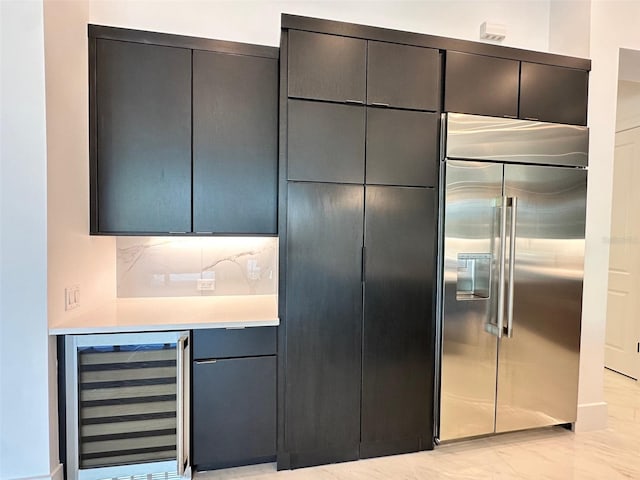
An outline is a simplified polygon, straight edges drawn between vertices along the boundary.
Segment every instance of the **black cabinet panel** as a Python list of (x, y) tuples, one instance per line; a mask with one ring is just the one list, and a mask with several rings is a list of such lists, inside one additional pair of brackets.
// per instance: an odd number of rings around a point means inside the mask
[(360, 186), (290, 182), (288, 192), (288, 223), (286, 285), (286, 371), (285, 426), (286, 450), (290, 455), (290, 467), (294, 468), (316, 463), (324, 463), (357, 459), (360, 436), (360, 378), (361, 372), (362, 294), (361, 271), (363, 227), (364, 188)]
[(297, 100), (288, 100), (288, 180), (295, 180), (349, 183), (364, 183), (365, 133), (365, 108), (361, 106), (347, 105)]
[(504, 116), (516, 118), (518, 114), (519, 67), (519, 61), (448, 51), (446, 57), (445, 91), (444, 110), (448, 112), (466, 113), (493, 116)]
[(272, 326), (268, 327), (252, 327), (240, 329), (208, 329), (194, 330), (192, 335), (193, 349), (193, 356), (194, 360), (222, 358), (272, 355), (276, 353), (276, 343), (277, 327)]
[(193, 52), (193, 230), (199, 232), (272, 234), (277, 232), (276, 218), (277, 184), (278, 63), (276, 59), (200, 51)]
[(440, 118), (438, 114), (380, 108), (367, 108), (366, 169), (366, 184), (377, 184), (419, 186), (435, 186), (437, 182), (437, 171), (439, 140), (438, 131)]
[(435, 111), (440, 109), (441, 58), (438, 50), (404, 45), (373, 41), (369, 41), (368, 45), (367, 66), (367, 104), (379, 103), (396, 107)]
[(361, 456), (370, 456), (432, 448), (434, 349), (433, 285), (435, 249), (435, 193), (434, 189), (395, 187), (366, 187), (365, 246), (365, 279), (362, 384), (362, 439)]
[(365, 102), (366, 68), (366, 41), (361, 39), (291, 30), (288, 36), (288, 96), (344, 102), (349, 101)]
[(569, 68), (529, 63), (523, 62), (521, 66), (520, 118), (570, 124), (587, 125), (587, 106), (588, 72)]
[(276, 356), (220, 360), (213, 362), (193, 362), (193, 464), (199, 469), (228, 467), (274, 460), (276, 450)]
[(97, 146), (98, 231), (112, 233), (125, 232), (154, 233), (191, 231), (191, 50), (98, 39), (96, 49)]

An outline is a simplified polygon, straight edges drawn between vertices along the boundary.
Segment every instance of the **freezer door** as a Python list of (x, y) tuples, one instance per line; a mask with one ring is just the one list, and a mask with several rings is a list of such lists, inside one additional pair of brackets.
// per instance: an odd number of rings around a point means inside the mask
[(507, 280), (513, 297), (511, 322), (507, 297), (506, 317), (510, 332), (501, 339), (499, 350), (496, 431), (502, 432), (555, 424), (569, 423), (576, 421), (583, 269), (587, 174), (585, 170), (571, 168), (516, 165), (505, 165), (505, 195), (518, 206), (510, 209), (509, 218), (515, 218), (515, 231), (509, 226), (507, 230), (515, 233), (514, 242), (509, 241), (508, 256), (514, 255), (513, 270), (507, 269)]
[(503, 168), (502, 164), (447, 160), (445, 169), (444, 236), (442, 353), (440, 385), (440, 421), (438, 439), (448, 440), (492, 433), (494, 429), (497, 347), (496, 312), (499, 240)]

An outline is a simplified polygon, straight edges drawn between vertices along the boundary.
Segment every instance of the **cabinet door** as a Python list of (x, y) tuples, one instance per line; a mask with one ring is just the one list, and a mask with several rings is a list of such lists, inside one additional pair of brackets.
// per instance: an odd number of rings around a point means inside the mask
[(290, 456), (290, 468), (357, 459), (360, 434), (360, 404), (362, 301), (361, 273), (364, 195), (362, 186), (308, 183), (290, 183), (288, 191), (288, 223), (286, 261), (286, 350), (285, 447)]
[(381, 108), (367, 108), (366, 169), (366, 184), (377, 184), (419, 186), (435, 186), (437, 182), (437, 170), (439, 141), (438, 130), (440, 118), (438, 114), (432, 113), (397, 110)]
[(191, 50), (100, 39), (96, 43), (97, 167), (98, 231), (104, 233), (158, 233), (191, 231)]
[(197, 232), (276, 234), (277, 176), (278, 64), (276, 59), (201, 51), (193, 52), (193, 229)]
[(521, 68), (520, 114), (520, 118), (569, 124), (587, 125), (587, 104), (588, 72), (575, 69), (523, 62)]
[(365, 108), (361, 106), (345, 105), (297, 100), (288, 100), (288, 180), (295, 180), (348, 183), (364, 183), (365, 134)]
[(366, 86), (366, 41), (361, 39), (300, 31), (290, 30), (288, 36), (288, 97), (295, 97), (344, 102), (350, 101), (364, 103)]
[(439, 51), (432, 49), (374, 41), (369, 41), (367, 59), (367, 104), (374, 104), (378, 103), (394, 107), (436, 111), (440, 109), (440, 95), (441, 63)]
[(265, 462), (274, 460), (276, 451), (276, 356), (225, 359), (211, 362), (193, 362), (193, 409), (192, 413), (193, 433), (193, 463), (198, 469), (221, 468)]
[(519, 61), (457, 52), (448, 51), (446, 55), (445, 84), (445, 111), (450, 112), (475, 114), (493, 116), (518, 118)]
[(362, 385), (362, 432), (361, 457), (378, 456), (433, 448), (432, 441), (434, 358), (434, 325), (433, 298), (436, 219), (435, 194), (434, 189), (394, 187), (366, 187), (365, 246), (365, 280)]

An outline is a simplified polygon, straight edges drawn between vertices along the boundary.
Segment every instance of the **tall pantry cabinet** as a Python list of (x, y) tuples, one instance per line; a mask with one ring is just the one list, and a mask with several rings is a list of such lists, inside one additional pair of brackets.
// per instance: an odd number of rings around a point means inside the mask
[(284, 16), (281, 51), (280, 160), (280, 189), (279, 222), (282, 274), (280, 295), (278, 468), (291, 468), (433, 448), (434, 316), (434, 293), (441, 63), (441, 53), (434, 49), (369, 39), (347, 32), (317, 33), (295, 28), (295, 17)]

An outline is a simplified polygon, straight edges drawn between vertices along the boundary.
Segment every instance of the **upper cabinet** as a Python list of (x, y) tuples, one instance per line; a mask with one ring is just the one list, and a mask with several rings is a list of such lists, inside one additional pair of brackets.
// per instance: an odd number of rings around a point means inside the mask
[(92, 173), (98, 210), (92, 212), (92, 231), (110, 233), (141, 232), (148, 233), (191, 230), (191, 51), (186, 49), (98, 39), (96, 43), (96, 70), (95, 87), (91, 90), (96, 103), (97, 120), (96, 137), (97, 169)]
[(532, 63), (522, 62), (521, 67), (520, 90), (520, 118), (579, 125), (586, 125), (587, 119), (588, 72), (576, 69)]
[(342, 102), (364, 103), (366, 88), (366, 41), (361, 39), (292, 30), (289, 34), (288, 62), (289, 66), (288, 89), (289, 97), (303, 98)]
[(91, 234), (163, 234), (178, 233), (219, 234), (277, 234), (277, 166), (278, 50), (274, 48), (104, 27), (90, 26), (90, 120)]
[(519, 61), (479, 55), (448, 51), (446, 55), (444, 110), (450, 112), (517, 118), (518, 114)]
[(588, 74), (586, 70), (528, 62), (460, 52), (448, 51), (446, 55), (445, 90), (444, 111), (452, 112), (525, 119), (568, 124), (587, 125), (587, 104)]
[(370, 105), (374, 106), (433, 111), (440, 110), (441, 55), (438, 50), (434, 49), (347, 37), (294, 30), (290, 30), (288, 38), (288, 97), (293, 98)]
[(376, 41), (369, 41), (367, 59), (367, 104), (372, 105), (434, 111), (440, 110), (441, 55), (438, 50)]
[(194, 50), (193, 57), (193, 231), (198, 232), (253, 233), (277, 233), (277, 179), (278, 65), (275, 59)]

